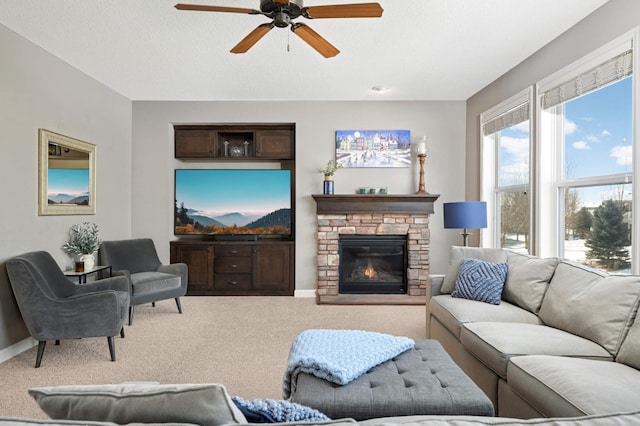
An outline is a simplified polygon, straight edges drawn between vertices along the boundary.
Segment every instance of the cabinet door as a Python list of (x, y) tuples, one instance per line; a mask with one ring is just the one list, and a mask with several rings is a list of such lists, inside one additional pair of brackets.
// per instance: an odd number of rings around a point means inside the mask
[(203, 129), (175, 129), (175, 158), (210, 158), (215, 157), (214, 145), (215, 135), (214, 131)]
[(200, 294), (209, 290), (213, 289), (213, 247), (200, 245), (174, 245), (172, 252), (171, 263), (185, 263), (188, 267), (188, 294)]
[(293, 159), (293, 138), (294, 140), (293, 131), (289, 130), (260, 130), (255, 132), (256, 136), (256, 157), (263, 158), (286, 159)]
[(253, 261), (253, 289), (257, 292), (267, 294), (292, 295), (291, 282), (290, 246), (283, 244), (279, 245), (276, 244), (272, 245), (260, 245), (254, 246)]

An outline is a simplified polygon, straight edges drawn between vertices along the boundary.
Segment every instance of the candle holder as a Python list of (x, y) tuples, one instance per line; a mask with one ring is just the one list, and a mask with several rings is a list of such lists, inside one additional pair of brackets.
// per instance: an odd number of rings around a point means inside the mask
[(418, 190), (415, 194), (429, 194), (425, 189), (424, 168), (425, 158), (426, 160), (427, 147), (426, 136), (423, 136), (421, 140), (417, 143), (415, 151), (419, 160), (420, 167), (419, 176), (419, 181)]
[(415, 194), (429, 194), (425, 189), (424, 169), (424, 165), (426, 157), (426, 154), (418, 154), (419, 161), (420, 165), (419, 178), (419, 183), (418, 190)]

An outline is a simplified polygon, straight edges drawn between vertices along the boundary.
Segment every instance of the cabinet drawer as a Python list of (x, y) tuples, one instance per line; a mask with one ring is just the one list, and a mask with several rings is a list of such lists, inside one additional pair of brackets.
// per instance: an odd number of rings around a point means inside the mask
[(219, 257), (251, 256), (252, 252), (252, 247), (249, 245), (226, 245), (224, 246), (217, 246), (215, 249), (215, 256)]
[(214, 275), (214, 290), (251, 290), (251, 274), (234, 274), (218, 273)]
[(216, 274), (221, 273), (251, 273), (252, 270), (251, 265), (251, 257), (228, 257), (216, 257), (214, 263), (214, 270)]

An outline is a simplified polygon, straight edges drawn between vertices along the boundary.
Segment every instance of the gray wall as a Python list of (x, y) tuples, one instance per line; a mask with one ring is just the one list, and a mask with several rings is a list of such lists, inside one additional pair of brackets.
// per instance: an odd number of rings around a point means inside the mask
[[(0, 351), (29, 336), (21, 318), (7, 278), (4, 262), (10, 257), (27, 251), (44, 250), (50, 252), (62, 269), (71, 264), (71, 258), (59, 248), (67, 239), (69, 227), (75, 223), (89, 220), (98, 224), (102, 236), (126, 238), (131, 232), (131, 101), (85, 75), (0, 24), (0, 148), (0, 180), (2, 199), (0, 206)], [(37, 216), (38, 198), (38, 128), (42, 128), (93, 143), (97, 145), (97, 214), (86, 216)]]
[(601, 7), (576, 25), (494, 82), (467, 100), (466, 143), (467, 162), (466, 193), (467, 199), (478, 199), (480, 190), (479, 183), (480, 164), (479, 151), (480, 147), (479, 124), (480, 114), (528, 87), (588, 54), (627, 32), (640, 24), (640, 0), (610, 0)]
[[(133, 102), (133, 149), (132, 222), (133, 236), (151, 236), (155, 242), (162, 260), (169, 259), (169, 241), (175, 239), (172, 233), (174, 196), (173, 191), (173, 173), (176, 168), (216, 167), (208, 162), (181, 162), (173, 158), (173, 124), (196, 123), (296, 123), (296, 290), (314, 290), (316, 283), (316, 233), (315, 202), (310, 195), (322, 193), (322, 175), (315, 171), (330, 159), (335, 158), (335, 131), (341, 129), (410, 129), (413, 136), (429, 136), (430, 150), (427, 158), (425, 178), (427, 191), (441, 195), (435, 206), (435, 213), (431, 219), (431, 272), (444, 273), (448, 260), (450, 245), (461, 243), (457, 230), (443, 230), (442, 202), (463, 200), (465, 171), (457, 165), (464, 163), (464, 134), (465, 102)], [(336, 193), (353, 193), (358, 186), (387, 186), (390, 193), (411, 193), (417, 190), (418, 168), (415, 163), (411, 168), (387, 169), (341, 169), (335, 175)]]

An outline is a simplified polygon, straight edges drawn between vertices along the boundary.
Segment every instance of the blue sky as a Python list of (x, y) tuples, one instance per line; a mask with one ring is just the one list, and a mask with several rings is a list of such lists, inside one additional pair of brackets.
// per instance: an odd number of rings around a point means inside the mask
[(61, 193), (76, 196), (84, 195), (88, 194), (89, 188), (89, 169), (48, 169), (48, 186), (47, 190), (48, 194), (56, 195)]
[(179, 208), (183, 201), (186, 208), (199, 211), (209, 216), (215, 216), (232, 212), (264, 214), (282, 208), (290, 208), (290, 171), (286, 170), (215, 170), (176, 170), (176, 184), (175, 193)]
[[(632, 105), (631, 92), (632, 78), (630, 77), (565, 103), (564, 115), (565, 155), (565, 176), (570, 179), (593, 176), (599, 176), (631, 172), (632, 162)], [(519, 184), (528, 179), (528, 146), (529, 120), (500, 132), (501, 185)], [(604, 199), (612, 198), (612, 190), (620, 189), (612, 185), (579, 189), (582, 205), (598, 206)], [(626, 199), (631, 196), (627, 192)]]
[(570, 178), (631, 172), (632, 160), (632, 108), (631, 89), (632, 79), (628, 78), (609, 86), (568, 102), (565, 107), (565, 175)]

